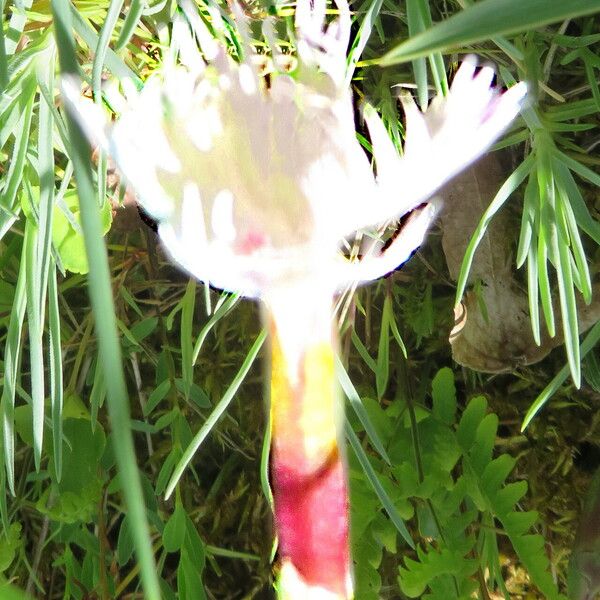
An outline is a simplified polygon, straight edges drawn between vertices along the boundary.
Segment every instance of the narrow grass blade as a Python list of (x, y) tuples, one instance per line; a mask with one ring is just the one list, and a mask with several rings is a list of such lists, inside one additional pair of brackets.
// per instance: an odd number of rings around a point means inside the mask
[[(71, 14), (72, 24), (75, 31), (92, 50), (97, 47), (99, 36), (89, 23), (83, 18), (69, 0), (60, 0), (63, 2), (67, 1)], [(103, 63), (114, 75), (120, 79), (131, 79), (136, 85), (141, 86), (141, 80), (124, 62), (114, 51), (108, 48)]]
[(395, 508), (391, 499), (385, 491), (374, 470), (356, 435), (347, 421), (346, 423), (345, 432), (348, 440), (367, 478), (371, 484), (383, 507), (387, 513), (397, 530), (411, 548), (415, 548), (414, 542), (402, 519)]
[(364, 361), (367, 366), (376, 374), (377, 369), (377, 365), (376, 361), (372, 358), (367, 349), (360, 338), (356, 333), (354, 329), (351, 334), (351, 339), (355, 347)]
[(23, 174), (28, 146), (33, 110), (36, 82), (35, 75), (24, 80), (21, 92), (20, 102), (23, 109), (21, 121), (18, 127), (13, 151), (0, 198), (0, 238), (1, 240), (16, 220), (20, 207), (16, 206), (15, 200)]
[(269, 421), (267, 421), (261, 452), (260, 471), (260, 478), (262, 491), (272, 510), (273, 508), (273, 497), (269, 479), (269, 464), (270, 452), (272, 433)]
[[(54, 174), (55, 168), (53, 139), (54, 119), (53, 113), (49, 105), (44, 99), (40, 98), (38, 114), (38, 156), (37, 167), (40, 191), (38, 212), (39, 218), (38, 226), (39, 232), (37, 243), (36, 259), (39, 270), (39, 304), (41, 327), (44, 327), (44, 313), (52, 240), (52, 230), (55, 188)], [(44, 57), (48, 60), (38, 73), (38, 81), (49, 90), (54, 90), (54, 77), (55, 53), (53, 47), (49, 46)]]
[(580, 228), (598, 244), (600, 245), (600, 223), (593, 219), (589, 212), (587, 205), (573, 176), (569, 170), (560, 160), (555, 158), (553, 161), (553, 168), (558, 175), (567, 195), (578, 226)]
[(20, 2), (15, 2), (15, 9), (12, 14), (9, 22), (5, 40), (5, 50), (6, 54), (11, 55), (15, 53), (18, 43), (21, 38), (27, 19), (26, 14), (26, 10), (31, 8), (33, 0), (23, 0)]
[(193, 382), (193, 343), (192, 339), (193, 319), (195, 306), (196, 284), (195, 279), (189, 279), (185, 292), (181, 302), (182, 307), (180, 337), (182, 364), (182, 376), (184, 385), (186, 401), (189, 397), (189, 393)]
[(376, 389), (379, 401), (383, 396), (387, 387), (389, 378), (389, 335), (390, 329), (389, 325), (391, 309), (391, 300), (389, 294), (385, 297), (383, 308), (378, 348), (376, 378)]
[[(0, 25), (0, 97), (2, 96), (9, 82), (7, 56), (6, 51), (4, 31), (4, 27)], [(4, 0), (0, 0), (0, 15), (4, 15)]]
[(544, 218), (540, 219), (540, 228), (538, 236), (537, 261), (537, 268), (541, 303), (547, 329), (550, 337), (555, 337), (555, 323), (551, 289), (548, 270), (548, 245), (551, 241), (547, 238), (548, 234)]
[(14, 431), (14, 411), (16, 388), (19, 372), (22, 332), (26, 308), (27, 249), (27, 240), (23, 240), (18, 279), (12, 306), (4, 350), (4, 379), (2, 393), (0, 400), (0, 413), (2, 421), (2, 435), (4, 447), (4, 456), (8, 486), (11, 494), (15, 496), (14, 477), (14, 458), (15, 454)]
[[(426, 60), (424, 56), (416, 58), (411, 61), (417, 90), (417, 97), (420, 108), (424, 111), (427, 107), (429, 103), (428, 78)], [(422, 32), (426, 29), (425, 25), (422, 20), (418, 5), (418, 0), (406, 0), (406, 15), (409, 35), (411, 38)]]
[(340, 359), (336, 355), (335, 366), (338, 380), (342, 389), (366, 432), (373, 446), (388, 465), (391, 465), (391, 461), (383, 444), (364, 407), (359, 395), (351, 381), (349, 376)]
[(38, 227), (31, 219), (27, 219), (26, 230), (27, 282), (26, 288), (28, 329), (29, 333), (31, 384), (31, 394), (33, 417), (33, 442), (34, 460), (36, 471), (40, 469), (44, 427), (44, 403), (45, 399), (42, 307), (40, 302), (41, 290), (41, 277), (39, 261), (37, 255), (39, 231)]
[(128, 43), (142, 15), (145, 4), (145, 0), (132, 0), (129, 6), (125, 20), (118, 38), (114, 47), (116, 52), (118, 52), (124, 48)]
[(48, 316), (50, 367), (50, 395), (54, 461), (56, 481), (60, 481), (62, 473), (62, 419), (63, 397), (63, 378), (62, 374), (63, 366), (62, 361), (60, 319), (58, 293), (56, 274), (56, 265), (52, 259), (48, 280)]
[(204, 424), (187, 447), (175, 468), (165, 492), (165, 498), (167, 499), (171, 496), (185, 469), (200, 446), (228, 407), (255, 360), (267, 336), (267, 331), (263, 330), (258, 336), (243, 362), (243, 364), (230, 385), (207, 419)]
[(529, 174), (534, 164), (535, 157), (531, 153), (515, 170), (508, 178), (502, 186), (484, 213), (466, 249), (458, 279), (455, 300), (455, 305), (459, 304), (463, 295), (467, 282), (468, 275), (471, 267), (476, 250), (483, 237), (492, 218), (500, 209), (510, 196), (519, 186)]
[(561, 161), (567, 168), (576, 173), (586, 180), (598, 187), (600, 187), (600, 175), (596, 173), (581, 163), (561, 151), (557, 150), (555, 154), (558, 161)]
[(557, 270), (557, 276), (562, 317), (562, 321), (565, 347), (572, 377), (577, 389), (581, 384), (581, 369), (579, 347), (579, 336), (577, 312), (569, 247), (559, 235), (554, 235), (553, 242), (558, 259)]
[(214, 313), (202, 329), (194, 345), (192, 356), (192, 363), (195, 365), (203, 344), (208, 334), (220, 319), (224, 317), (235, 306), (239, 300), (240, 296), (236, 294), (231, 295), (227, 293), (227, 298), (216, 309)]
[(521, 222), (521, 226), (516, 261), (517, 268), (521, 267), (529, 255), (534, 230), (534, 226), (536, 219), (536, 205), (538, 204), (539, 192), (537, 184), (536, 173), (535, 168), (530, 175), (525, 190), (523, 212)]
[(371, 0), (369, 5), (362, 20), (347, 57), (346, 85), (349, 86), (353, 76), (356, 66), (369, 39), (376, 19), (377, 19), (382, 6), (383, 0)]
[(570, 244), (580, 281), (579, 288), (587, 305), (591, 302), (592, 292), (591, 279), (587, 259), (581, 238), (579, 232), (579, 228), (567, 194), (561, 182), (557, 180), (557, 209), (565, 223), (570, 239)]
[(528, 298), (529, 304), (530, 319), (534, 341), (538, 346), (541, 345), (540, 317), (539, 312), (539, 277), (537, 257), (537, 244), (531, 244), (527, 257)]
[[(70, 155), (72, 159), (77, 183), (86, 252), (91, 267), (88, 278), (89, 290), (96, 327), (100, 358), (106, 378), (107, 399), (113, 434), (114, 453), (119, 470), (124, 498), (126, 502), (145, 595), (148, 600), (160, 600), (161, 595), (145, 511), (144, 500), (139, 473), (137, 468), (131, 428), (128, 393), (126, 388), (112, 296), (111, 281), (106, 250), (103, 239), (99, 210), (96, 200), (89, 157), (90, 150), (83, 133), (75, 121), (68, 116), (69, 137), (71, 142)], [(72, 31), (72, 6), (68, 0), (52, 0), (51, 4), (54, 21), (55, 33), (62, 74), (76, 74), (78, 69)]]
[[(565, 365), (555, 376), (552, 380), (532, 404), (525, 416), (523, 423), (521, 427), (521, 431), (525, 430), (536, 415), (546, 403), (557, 391), (566, 380), (570, 370), (568, 365)], [(600, 340), (600, 321), (591, 328), (580, 347), (580, 354), (581, 360)]]
[(567, 2), (560, 0), (481, 0), (471, 6), (390, 50), (379, 62), (383, 65), (390, 65), (408, 61), (435, 52), (442, 52), (499, 36), (508, 35), (541, 27), (550, 23), (600, 11), (600, 0), (571, 0)]

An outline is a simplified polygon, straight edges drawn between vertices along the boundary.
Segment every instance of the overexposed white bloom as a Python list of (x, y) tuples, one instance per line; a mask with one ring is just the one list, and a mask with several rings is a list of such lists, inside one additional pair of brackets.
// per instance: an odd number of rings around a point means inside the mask
[[(423, 114), (409, 97), (402, 97), (407, 123), (405, 155), (399, 157), (375, 109), (365, 105), (364, 115), (372, 142), (377, 176), (356, 137), (350, 90), (346, 85), (346, 53), (350, 32), (350, 13), (345, 0), (336, 0), (340, 16), (324, 28), (326, 0), (297, 0), (296, 33), (298, 67), (294, 75), (275, 71), (268, 86), (256, 70), (252, 47), (246, 47), (244, 60), (236, 63), (211, 37), (198, 13), (189, 13), (195, 39), (189, 35), (188, 23), (176, 22), (180, 66), (173, 63), (150, 79), (139, 93), (130, 93), (115, 124), (105, 123), (99, 109), (85, 104), (74, 82), (65, 81), (64, 94), (92, 138), (106, 147), (147, 212), (158, 220), (160, 237), (171, 256), (193, 275), (218, 287), (256, 297), (268, 295), (272, 289), (311, 277), (323, 279), (334, 291), (350, 282), (376, 278), (396, 268), (421, 242), (438, 206), (434, 202), (416, 212), (385, 254), (374, 253), (356, 264), (342, 260), (338, 249), (342, 240), (355, 232), (401, 216), (422, 204), (445, 182), (487, 150), (518, 113), (527, 88), (522, 83), (501, 94), (491, 86), (493, 71), (487, 66), (477, 72), (475, 59), (465, 59), (446, 98), (436, 98)], [(245, 24), (238, 13), (238, 24), (246, 36)]]

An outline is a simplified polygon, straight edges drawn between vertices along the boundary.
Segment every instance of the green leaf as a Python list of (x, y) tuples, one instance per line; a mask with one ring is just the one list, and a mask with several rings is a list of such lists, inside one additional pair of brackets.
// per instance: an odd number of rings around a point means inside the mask
[(182, 505), (178, 501), (175, 510), (165, 525), (162, 536), (164, 549), (168, 552), (175, 552), (180, 550), (184, 543), (186, 532), (186, 513)]
[(534, 155), (530, 154), (515, 170), (508, 178), (502, 186), (484, 213), (467, 247), (462, 263), (457, 283), (457, 289), (455, 299), (455, 305), (459, 304), (465, 289), (469, 273), (477, 247), (483, 238), (488, 227), (493, 217), (529, 174), (534, 164)]
[(348, 422), (346, 422), (345, 433), (346, 431), (346, 437), (350, 443), (363, 470), (388, 515), (398, 531), (411, 548), (415, 547), (413, 540), (404, 522), (398, 513), (388, 494), (386, 492), (381, 483), (360, 443), (358, 438), (352, 429)]
[(446, 52), (452, 49), (459, 48), (500, 35), (508, 35), (541, 27), (548, 24), (600, 11), (600, 0), (533, 0), (481, 0), (471, 6), (397, 46), (384, 55), (378, 62), (382, 65), (387, 66), (407, 61), (436, 52)]
[[(62, 202), (55, 205), (53, 213), (52, 242), (59, 254), (62, 266), (67, 270), (74, 273), (85, 274), (89, 272), (89, 266), (82, 228), (80, 202), (74, 189), (70, 189), (64, 194)], [(99, 212), (102, 236), (110, 230), (112, 219), (111, 208), (109, 202), (104, 202)]]
[(364, 428), (373, 446), (388, 465), (391, 465), (391, 461), (380, 437), (372, 423), (359, 395), (341, 361), (337, 355), (335, 361), (336, 374), (342, 390), (348, 399), (352, 407)]
[(433, 415), (438, 419), (448, 425), (453, 425), (457, 406), (456, 399), (456, 391), (453, 371), (447, 367), (440, 370), (435, 376), (432, 383)]
[(477, 429), (486, 414), (487, 404), (485, 397), (481, 396), (477, 396), (471, 400), (464, 411), (459, 423), (457, 433), (457, 438), (464, 452), (468, 452), (474, 443), (477, 435)]
[[(131, 528), (145, 594), (149, 600), (160, 600), (160, 591), (141, 485), (131, 431), (128, 394), (124, 376), (121, 350), (118, 335), (107, 254), (102, 235), (102, 220), (98, 209), (89, 160), (89, 146), (82, 131), (72, 118), (68, 116), (70, 152), (76, 177), (87, 256), (93, 267), (88, 279), (92, 306), (95, 320), (99, 351), (105, 377), (108, 405), (113, 432), (114, 453), (123, 485), (122, 489), (127, 506), (127, 518), (131, 520)], [(51, 0), (54, 30), (62, 74), (78, 75), (78, 67), (72, 27), (73, 19), (80, 22), (81, 18), (68, 0)]]
[(167, 499), (170, 496), (175, 488), (187, 465), (191, 460), (195, 453), (227, 408), (251, 367), (266, 338), (267, 333), (264, 329), (259, 335), (250, 349), (241, 367), (228, 388), (192, 441), (186, 449), (183, 455), (176, 466), (170, 480), (165, 495)]
[[(545, 404), (557, 391), (567, 378), (569, 371), (569, 367), (565, 365), (557, 374), (535, 400), (530, 407), (524, 419), (520, 431), (524, 431), (534, 417)], [(600, 339), (600, 321), (591, 328), (580, 347), (580, 355), (582, 359), (597, 343)]]
[(383, 307), (381, 324), (376, 367), (376, 387), (378, 400), (382, 398), (388, 385), (389, 373), (389, 336), (390, 328), (389, 324), (391, 309), (391, 297), (388, 293), (385, 298)]

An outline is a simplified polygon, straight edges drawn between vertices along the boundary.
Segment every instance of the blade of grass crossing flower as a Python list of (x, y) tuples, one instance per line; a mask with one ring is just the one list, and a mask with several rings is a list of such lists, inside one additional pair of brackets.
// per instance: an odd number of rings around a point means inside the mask
[(24, 79), (20, 96), (23, 108), (21, 122), (17, 128), (14, 146), (5, 180), (5, 184), (0, 197), (0, 238), (1, 240), (16, 220), (20, 211), (20, 206), (16, 205), (15, 200), (23, 175), (28, 147), (36, 85), (36, 80), (34, 75)]
[(187, 447), (175, 468), (165, 492), (165, 498), (167, 499), (171, 496), (185, 469), (204, 440), (210, 433), (233, 399), (239, 387), (243, 381), (251, 367), (267, 336), (267, 331), (263, 330), (258, 336), (243, 362), (243, 364), (230, 385), (207, 419), (204, 424)]
[(475, 252), (484, 235), (491, 220), (498, 211), (529, 174), (534, 164), (534, 155), (530, 154), (515, 170), (508, 178), (502, 186), (483, 215), (466, 249), (458, 279), (455, 305), (459, 304), (465, 289), (469, 272), (472, 264)]
[(48, 326), (49, 330), (50, 378), (51, 417), (52, 425), (53, 447), (56, 480), (60, 481), (62, 473), (62, 423), (63, 393), (62, 360), (59, 305), (57, 281), (56, 276), (56, 265), (51, 259), (48, 281)]
[[(143, 493), (136, 463), (131, 427), (127, 389), (125, 383), (120, 346), (117, 330), (106, 248), (103, 241), (99, 210), (95, 198), (89, 154), (89, 148), (83, 133), (72, 119), (68, 117), (70, 153), (77, 182), (84, 239), (88, 260), (91, 267), (88, 278), (89, 291), (95, 320), (99, 351), (99, 357), (102, 362), (107, 392), (107, 399), (113, 434), (114, 451), (122, 484), (121, 488), (126, 502), (135, 548), (140, 566), (141, 578), (147, 600), (159, 600), (161, 596), (148, 525), (146, 518)], [(76, 74), (78, 69), (72, 31), (72, 6), (68, 0), (52, 0), (51, 4), (54, 21), (56, 39), (62, 74)]]
[(193, 319), (195, 307), (196, 287), (196, 283), (194, 279), (189, 279), (182, 301), (181, 327), (180, 338), (182, 361), (182, 375), (184, 386), (186, 401), (189, 397), (189, 393), (193, 382), (193, 343), (192, 339)]
[[(521, 432), (526, 429), (536, 415), (550, 398), (557, 392), (560, 387), (567, 379), (570, 370), (568, 365), (565, 365), (556, 375), (532, 404), (526, 414), (521, 427)], [(580, 358), (583, 359), (586, 355), (600, 340), (600, 320), (589, 331), (581, 345), (580, 352)]]
[(414, 542), (402, 519), (394, 506), (392, 501), (379, 480), (368, 458), (350, 424), (346, 420), (345, 432), (348, 440), (367, 478), (371, 484), (383, 507), (387, 513), (397, 530), (411, 548), (415, 548)]
[(391, 465), (391, 461), (381, 439), (372, 423), (356, 390), (350, 379), (348, 374), (340, 359), (336, 356), (335, 362), (336, 374), (342, 390), (348, 399), (359, 420), (364, 428), (373, 446), (388, 465)]
[[(416, 85), (417, 85), (417, 96), (419, 105), (422, 111), (428, 107), (429, 100), (428, 79), (426, 61), (426, 57), (420, 57), (411, 61)], [(409, 36), (412, 37), (425, 30), (425, 26), (422, 19), (418, 4), (418, 0), (406, 0), (406, 11)]]
[(14, 433), (14, 411), (16, 386), (19, 375), (19, 366), (21, 354), (21, 345), (23, 324), (26, 310), (27, 250), (27, 231), (26, 229), (22, 248), (18, 279), (12, 306), (4, 350), (4, 379), (2, 393), (0, 400), (0, 412), (2, 420), (2, 434), (4, 449), (4, 456), (8, 486), (11, 494), (15, 496), (14, 477), (14, 458), (15, 454)]
[[(514, 62), (522, 61), (524, 58), (523, 53), (515, 45), (508, 41), (505, 37), (501, 36), (495, 36), (491, 38), (493, 42), (511, 58)], [(472, 0), (458, 0), (458, 2), (463, 9), (467, 7), (472, 6), (473, 2)]]
[(29, 217), (26, 224), (27, 282), (26, 288), (27, 302), (27, 315), (30, 351), (31, 393), (33, 420), (33, 442), (34, 460), (36, 471), (40, 469), (44, 427), (44, 402), (45, 398), (44, 377), (43, 330), (43, 308), (41, 304), (41, 280), (42, 276), (37, 252), (38, 248), (39, 228)]
[(114, 46), (115, 51), (118, 52), (124, 48), (128, 43), (141, 18), (145, 5), (145, 0), (132, 0), (127, 12), (127, 14), (122, 26), (119, 36)]
[(435, 52), (442, 52), (499, 36), (512, 34), (540, 27), (550, 23), (600, 11), (600, 0), (571, 0), (567, 2), (559, 0), (494, 0), (480, 0), (480, 1), (390, 50), (379, 62), (383, 65), (390, 65), (408, 61)]
[[(436, 91), (438, 95), (445, 95), (449, 92), (445, 67), (442, 56), (440, 52), (431, 52), (428, 57)], [(433, 25), (430, 7), (429, 0), (416, 0), (417, 6), (419, 10), (424, 28), (430, 29)]]
[(369, 39), (376, 19), (377, 19), (382, 6), (383, 0), (371, 0), (362, 20), (357, 33), (352, 43), (351, 48), (347, 56), (346, 86), (350, 85), (356, 66)]

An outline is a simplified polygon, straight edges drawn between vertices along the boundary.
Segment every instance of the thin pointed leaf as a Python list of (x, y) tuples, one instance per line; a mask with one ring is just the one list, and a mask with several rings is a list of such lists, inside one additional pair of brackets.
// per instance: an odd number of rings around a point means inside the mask
[[(14, 478), (14, 458), (15, 454), (14, 433), (14, 412), (15, 398), (21, 350), (22, 331), (26, 308), (27, 253), (27, 239), (23, 243), (17, 284), (13, 301), (4, 351), (4, 382), (0, 404), (0, 415), (2, 419), (2, 433), (4, 449), (4, 455), (8, 486), (11, 494), (15, 495)], [(24, 236), (27, 237), (27, 230)]]
[[(89, 160), (90, 150), (83, 133), (75, 121), (67, 115), (71, 153), (80, 201), (81, 220), (87, 257), (91, 268), (88, 276), (89, 290), (96, 327), (100, 358), (105, 376), (109, 412), (113, 433), (114, 454), (119, 470), (124, 498), (126, 502), (145, 595), (150, 600), (159, 600), (161, 595), (147, 520), (140, 477), (136, 462), (129, 409), (129, 400), (123, 370), (121, 351), (117, 330), (107, 254), (103, 238), (99, 209), (94, 190), (91, 166)], [(78, 19), (78, 15), (68, 0), (52, 0), (51, 4), (53, 17), (54, 29), (62, 73), (76, 75), (78, 71), (72, 29), (72, 18)]]
[(336, 356), (335, 366), (338, 380), (343, 391), (350, 403), (358, 418), (365, 430), (373, 446), (388, 465), (391, 465), (391, 461), (379, 436), (369, 417), (359, 396), (347, 372), (340, 359)]
[(124, 48), (128, 43), (142, 15), (145, 5), (144, 0), (132, 0), (127, 11), (127, 15), (123, 24), (114, 48), (117, 53)]
[(455, 300), (455, 305), (459, 304), (463, 295), (466, 285), (468, 276), (476, 250), (483, 237), (492, 218), (498, 211), (529, 174), (534, 164), (534, 155), (530, 154), (508, 178), (502, 186), (484, 213), (466, 249), (458, 279)]
[[(565, 365), (557, 374), (531, 405), (525, 417), (520, 431), (524, 431), (536, 415), (550, 398), (554, 395), (566, 380), (569, 374), (569, 366)], [(600, 340), (600, 320), (589, 331), (580, 347), (580, 356), (582, 360), (586, 355)]]
[(414, 542), (407, 528), (394, 506), (392, 501), (381, 484), (369, 460), (362, 447), (358, 438), (347, 421), (345, 430), (346, 436), (360, 463), (367, 478), (371, 484), (383, 507), (387, 513), (397, 530), (411, 548), (415, 548)]
[(239, 387), (245, 378), (261, 348), (267, 336), (267, 331), (263, 329), (257, 338), (248, 353), (240, 369), (234, 378), (232, 382), (203, 425), (189, 444), (175, 468), (166, 489), (165, 498), (168, 499), (171, 495), (179, 481), (185, 469), (198, 449), (225, 411), (233, 399)]
[(530, 320), (535, 343), (539, 346), (541, 345), (540, 316), (539, 313), (539, 278), (537, 256), (537, 244), (531, 244), (527, 259), (528, 293)]
[(52, 260), (48, 280), (48, 316), (49, 338), (50, 370), (50, 386), (51, 414), (55, 473), (57, 481), (61, 481), (62, 469), (62, 424), (63, 390), (61, 339), (60, 324), (60, 317), (55, 264)]
[(600, 11), (600, 0), (570, 0), (566, 3), (562, 0), (481, 0), (471, 6), (390, 50), (379, 62), (387, 66), (408, 61), (435, 52), (443, 52), (502, 35), (510, 35), (567, 19)]
[(27, 295), (27, 313), (29, 337), (31, 384), (31, 394), (33, 417), (33, 446), (35, 467), (38, 472), (40, 470), (44, 428), (44, 403), (45, 399), (44, 378), (43, 329), (40, 298), (41, 292), (41, 278), (39, 261), (37, 255), (39, 231), (37, 225), (28, 217), (26, 225), (26, 247), (28, 271), (26, 291)]

